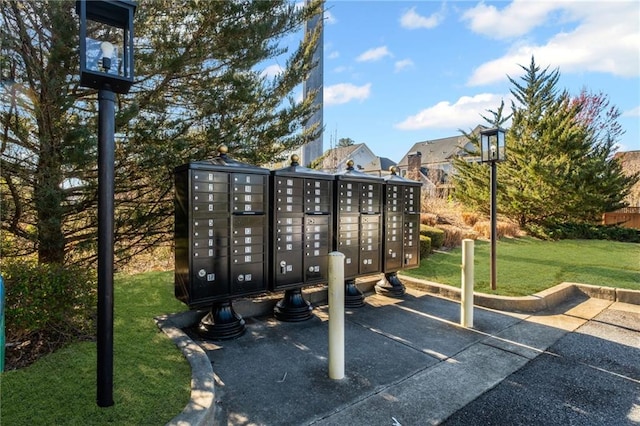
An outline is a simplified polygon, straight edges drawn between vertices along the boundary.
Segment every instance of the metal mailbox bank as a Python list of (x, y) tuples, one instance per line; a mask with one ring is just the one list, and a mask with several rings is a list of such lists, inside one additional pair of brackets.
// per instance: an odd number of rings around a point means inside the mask
[(227, 156), (227, 148), (221, 145), (218, 157), (208, 161), (199, 161), (181, 165), (174, 170), (175, 192), (175, 296), (191, 308), (211, 307), (211, 311), (201, 321), (198, 328), (199, 334), (212, 339), (224, 339), (236, 337), (244, 332), (244, 320), (233, 311), (231, 300), (236, 297), (245, 296), (266, 292), (268, 279), (268, 214), (269, 170), (239, 162)]
[(383, 178), (363, 173), (353, 168), (353, 161), (349, 160), (345, 171), (335, 175), (335, 210), (334, 227), (336, 234), (334, 238), (334, 249), (345, 254), (345, 307), (358, 307), (364, 305), (364, 295), (355, 285), (355, 278), (360, 275), (373, 274), (382, 272), (382, 263), (381, 259), (383, 222), (382, 224)]
[(270, 290), (275, 291), (285, 290), (284, 298), (277, 303), (274, 309), (275, 318), (285, 321), (302, 321), (311, 318), (312, 306), (303, 297), (300, 287), (316, 284), (326, 283), (328, 278), (328, 254), (331, 248), (332, 240), (333, 186), (334, 176), (326, 173), (300, 166), (297, 155), (292, 155), (290, 166), (271, 172), (271, 253)]
[(385, 274), (384, 278), (375, 286), (376, 292), (390, 296), (402, 296), (405, 292), (405, 287), (397, 277), (397, 270), (419, 267), (420, 257), (420, 239), (419, 235), (420, 227), (421, 196), (420, 195), (421, 183), (401, 177), (396, 174), (396, 168), (392, 166), (390, 175), (384, 177), (383, 223), (384, 222), (383, 266), (382, 270)]

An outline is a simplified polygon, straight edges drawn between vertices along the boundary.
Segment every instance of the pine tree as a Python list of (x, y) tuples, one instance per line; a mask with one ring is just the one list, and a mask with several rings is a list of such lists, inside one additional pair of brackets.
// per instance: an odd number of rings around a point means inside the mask
[[(219, 144), (226, 144), (232, 157), (256, 164), (275, 159), (315, 137), (319, 129), (304, 130), (303, 124), (313, 113), (312, 98), (296, 101), (295, 90), (313, 67), (312, 57), (320, 32), (305, 34), (303, 41), (289, 50), (288, 44), (301, 33), (305, 19), (322, 12), (323, 1), (317, 0), (300, 7), (287, 0), (254, 1), (140, 0), (135, 17), (135, 83), (128, 95), (119, 95), (116, 104), (115, 222), (117, 259), (171, 240), (173, 201), (173, 167), (190, 160), (202, 160), (216, 155)], [(1, 2), (2, 37), (0, 63), (2, 75), (0, 121), (0, 171), (3, 255), (36, 254), (41, 262), (63, 263), (95, 260), (97, 189), (97, 91), (79, 87), (78, 64), (78, 19), (75, 13), (75, 0), (34, 2), (8, 1)], [(282, 72), (271, 78), (262, 71), (277, 58)]]
[[(619, 114), (616, 108), (608, 108), (608, 101), (604, 95), (597, 96), (584, 94), (573, 99), (567, 91), (558, 92), (557, 85), (560, 75), (558, 70), (541, 69), (532, 58), (529, 67), (521, 66), (525, 73), (520, 82), (508, 77), (514, 88), (510, 91), (515, 99), (511, 106), (511, 125), (506, 136), (506, 160), (498, 166), (498, 211), (523, 227), (533, 224), (543, 224), (551, 222), (569, 222), (594, 221), (601, 213), (623, 206), (622, 200), (638, 177), (625, 177), (617, 161), (612, 158), (615, 151), (615, 140), (622, 132), (616, 120)], [(483, 165), (457, 160), (455, 164), (458, 173), (454, 180), (456, 198), (471, 208), (481, 211), (488, 210), (489, 184), (488, 172)], [(501, 105), (491, 118), (484, 118), (492, 127), (504, 123)], [(479, 147), (473, 135), (466, 135)]]

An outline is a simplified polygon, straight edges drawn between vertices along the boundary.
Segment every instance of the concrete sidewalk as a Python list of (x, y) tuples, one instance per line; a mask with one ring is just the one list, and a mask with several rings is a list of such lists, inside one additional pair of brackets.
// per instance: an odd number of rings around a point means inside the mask
[(499, 311), (475, 306), (474, 326), (471, 330), (460, 326), (460, 303), (410, 287), (403, 298), (395, 299), (373, 294), (368, 296), (364, 307), (347, 311), (345, 325), (345, 379), (333, 380), (328, 377), (328, 321), (326, 305), (317, 306), (312, 319), (297, 324), (276, 321), (271, 314), (247, 318), (247, 332), (237, 339), (220, 342), (203, 341), (182, 332), (195, 322), (192, 313), (160, 319), (158, 324), (181, 348), (193, 367), (192, 402), (168, 424), (215, 425), (419, 425), (440, 423), (534, 359), (567, 333), (576, 329), (611, 305), (615, 301), (588, 297), (583, 294), (568, 292), (545, 311), (535, 314)]

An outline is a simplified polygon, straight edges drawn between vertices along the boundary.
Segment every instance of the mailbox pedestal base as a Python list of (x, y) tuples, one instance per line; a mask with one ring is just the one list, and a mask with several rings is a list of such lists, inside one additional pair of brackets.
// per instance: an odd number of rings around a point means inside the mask
[(309, 302), (304, 299), (300, 288), (285, 290), (284, 298), (278, 302), (274, 308), (274, 316), (279, 320), (287, 322), (296, 322), (308, 320), (312, 317), (312, 310), (313, 308)]
[(213, 305), (209, 313), (201, 320), (197, 330), (198, 334), (204, 338), (212, 340), (223, 340), (232, 339), (241, 336), (245, 331), (245, 322), (240, 315), (235, 312), (230, 301), (226, 301)]
[(364, 294), (356, 287), (354, 278), (349, 280), (345, 280), (345, 308), (356, 308), (364, 306)]
[(406, 289), (403, 283), (399, 279), (396, 272), (391, 273), (386, 273), (384, 277), (376, 283), (375, 289), (376, 293), (390, 297), (402, 297), (406, 293)]

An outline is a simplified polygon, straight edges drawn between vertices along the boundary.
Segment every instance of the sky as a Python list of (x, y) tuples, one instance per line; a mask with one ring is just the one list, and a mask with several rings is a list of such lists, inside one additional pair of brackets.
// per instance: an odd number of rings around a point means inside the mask
[(364, 143), (377, 155), (397, 162), (418, 142), (460, 135), (459, 129), (470, 130), (479, 124), (487, 124), (481, 116), (497, 109), (503, 99), (508, 107), (512, 101), (510, 77), (519, 82), (532, 57), (541, 68), (558, 69), (560, 76), (558, 88), (577, 96), (583, 88), (592, 93), (604, 93), (623, 115), (618, 120), (626, 133), (619, 139), (619, 151), (640, 150), (640, 1), (556, 1), (522, 0), (493, 2), (487, 1), (326, 1), (324, 37), (324, 150), (331, 148), (341, 138), (349, 138), (358, 143)]

